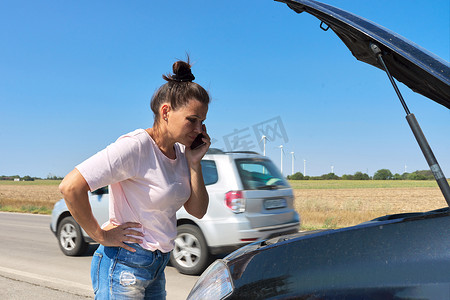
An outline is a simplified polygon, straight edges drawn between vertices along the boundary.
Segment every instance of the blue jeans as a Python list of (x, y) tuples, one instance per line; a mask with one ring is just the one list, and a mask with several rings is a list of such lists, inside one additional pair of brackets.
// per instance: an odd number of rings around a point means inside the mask
[(165, 282), (166, 284), (164, 270), (169, 260), (170, 253), (163, 253), (158, 250), (154, 252), (144, 249), (137, 244), (131, 244), (129, 245), (137, 250), (134, 253), (119, 247), (106, 247), (101, 244), (94, 254), (91, 265), (91, 278), (95, 295), (95, 299), (166, 299)]

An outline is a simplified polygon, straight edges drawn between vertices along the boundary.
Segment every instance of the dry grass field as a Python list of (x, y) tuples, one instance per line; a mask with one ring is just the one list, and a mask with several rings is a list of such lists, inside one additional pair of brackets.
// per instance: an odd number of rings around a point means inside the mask
[[(291, 181), (295, 196), (295, 207), (302, 219), (302, 229), (337, 228), (354, 225), (383, 215), (397, 213), (432, 210), (447, 206), (446, 202), (439, 189), (434, 181)], [(58, 188), (59, 181), (44, 180), (31, 182), (0, 182), (0, 210), (22, 212), (49, 214), (55, 202), (61, 198)]]
[(347, 189), (295, 189), (295, 208), (300, 213), (303, 229), (332, 228), (337, 228), (355, 225), (384, 215), (390, 214), (419, 211), (427, 211), (440, 208), (447, 206), (446, 202), (438, 187), (410, 187), (406, 188), (369, 188)]
[(24, 212), (35, 213), (49, 214), (53, 208), (53, 205), (62, 197), (58, 189), (59, 181), (47, 180), (36, 180), (38, 181), (26, 182), (12, 182), (8, 181), (0, 182), (0, 211)]

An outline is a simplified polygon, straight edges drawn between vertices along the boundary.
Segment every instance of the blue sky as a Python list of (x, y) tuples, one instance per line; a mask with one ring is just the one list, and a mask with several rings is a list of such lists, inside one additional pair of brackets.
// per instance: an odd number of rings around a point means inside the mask
[[(372, 175), (377, 169), (388, 168), (395, 174), (429, 168), (408, 126), (403, 109), (385, 74), (378, 69), (357, 61), (331, 30), (324, 32), (319, 27), (320, 21), (308, 14), (296, 14), (284, 4), (269, 0), (187, 1), (0, 1), (0, 153), (0, 175), (64, 176), (77, 164), (114, 141), (119, 136), (135, 129), (152, 127), (153, 121), (149, 101), (155, 89), (164, 83), (161, 75), (170, 71), (173, 61), (190, 53), (196, 81), (209, 91), (212, 99), (206, 123), (210, 134), (214, 139), (213, 147), (227, 149), (227, 142), (239, 133), (238, 142), (247, 144), (249, 150), (262, 152), (261, 145), (253, 129), (259, 124), (278, 133), (266, 145), (267, 155), (280, 167), (281, 152), (278, 146), (283, 144), (283, 174), (291, 174), (291, 151), (295, 155), (294, 170), (303, 172), (306, 160), (306, 175), (320, 175), (333, 171), (339, 175), (366, 172)], [(394, 31), (448, 61), (450, 54), (450, 5), (448, 0), (374, 1), (344, 0), (329, 0), (324, 2), (352, 12)], [(411, 91), (402, 84), (398, 84), (410, 109), (416, 116), (446, 176), (450, 178), (450, 110)]]

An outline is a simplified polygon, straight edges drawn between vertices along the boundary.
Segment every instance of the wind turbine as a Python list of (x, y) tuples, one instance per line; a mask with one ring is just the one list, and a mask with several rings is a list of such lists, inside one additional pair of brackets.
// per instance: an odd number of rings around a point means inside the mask
[(294, 161), (295, 159), (294, 152), (289, 152), (291, 153), (292, 161), (292, 174), (290, 175), (294, 175)]
[(281, 151), (280, 150), (281, 154), (281, 167), (280, 169), (282, 175), (283, 173), (283, 156), (284, 152), (283, 149), (283, 145), (280, 145), (279, 147)]
[(268, 140), (267, 136), (263, 135), (262, 136), (262, 137), (260, 141), (260, 142), (263, 141), (263, 155), (266, 156), (266, 140)]

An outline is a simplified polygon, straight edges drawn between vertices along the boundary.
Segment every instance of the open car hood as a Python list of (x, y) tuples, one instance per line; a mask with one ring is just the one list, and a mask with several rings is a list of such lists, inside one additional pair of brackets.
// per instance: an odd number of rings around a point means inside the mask
[(372, 65), (378, 68), (383, 69), (370, 47), (371, 42), (377, 44), (383, 52), (385, 62), (392, 76), (416, 92), (450, 109), (450, 71), (449, 64), (445, 61), (410, 41), (387, 29), (370, 21), (338, 8), (318, 2), (310, 0), (275, 0), (285, 3), (297, 13), (306, 12), (316, 17), (324, 23), (327, 27), (331, 28), (350, 50), (357, 59)]

